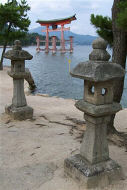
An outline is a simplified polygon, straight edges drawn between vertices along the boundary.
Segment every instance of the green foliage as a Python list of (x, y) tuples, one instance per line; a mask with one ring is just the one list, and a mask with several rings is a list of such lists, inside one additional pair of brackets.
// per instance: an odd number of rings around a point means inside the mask
[(13, 41), (16, 39), (18, 39), (24, 36), (28, 30), (29, 24), (30, 26), (30, 21), (28, 17), (27, 16), (27, 11), (31, 10), (26, 1), (27, 0), (21, 0), (20, 4), (17, 0), (11, 0), (4, 4), (0, 4), (0, 41), (4, 41), (9, 42)]
[[(92, 25), (95, 25), (93, 26), (97, 29), (96, 33), (97, 32), (99, 36), (105, 39), (109, 44), (111, 47), (113, 44), (113, 40), (112, 23), (112, 19), (108, 17), (104, 17), (101, 15), (96, 15), (95, 17), (93, 13), (90, 20)], [(116, 20), (118, 27), (124, 31), (127, 31), (127, 0), (123, 0), (125, 1), (122, 1), (117, 5), (119, 9), (119, 12), (117, 16)]]
[(125, 1), (121, 1), (118, 5), (118, 9), (119, 7), (120, 13), (118, 15), (117, 21), (118, 27), (119, 27), (123, 30), (127, 31), (127, 0), (123, 0)]
[[(36, 41), (36, 37), (39, 36), (40, 40), (44, 40), (43, 41), (46, 39), (46, 36), (39, 35), (38, 33), (27, 33), (25, 37), (23, 38), (21, 38), (22, 47), (23, 46), (27, 46), (36, 45), (37, 44)], [(51, 40), (52, 40), (50, 36), (49, 38), (49, 45), (52, 45)], [(41, 42), (40, 45), (41, 45), (45, 46), (45, 42)], [(56, 45), (60, 45), (60, 42), (57, 42)], [(56, 36), (56, 40), (60, 40), (57, 38)]]
[(93, 13), (91, 16), (91, 21), (95, 22), (95, 23), (98, 27), (102, 27), (103, 29), (107, 28), (105, 29), (111, 30), (112, 26), (112, 22), (111, 18), (107, 17), (104, 17), (100, 15), (98, 15), (95, 17)]
[[(43, 41), (46, 39), (46, 36), (39, 35), (38, 33), (26, 33), (24, 37), (21, 35), (20, 41), (21, 41), (22, 46), (30, 46), (35, 45), (35, 47), (37, 43), (36, 42), (36, 37), (39, 36), (40, 40), (44, 40)], [(56, 45), (60, 46), (60, 45), (60, 40), (58, 38), (57, 36), (56, 39), (57, 40), (59, 40), (59, 41), (59, 42), (56, 42)], [(7, 45), (12, 46), (13, 45), (13, 41), (11, 41), (7, 43), (9, 44)], [(49, 42), (50, 40), (49, 45), (52, 45), (51, 40), (52, 40), (50, 36), (49, 38)], [(0, 45), (4, 45), (4, 41), (1, 40), (0, 43)], [(41, 42), (40, 45), (41, 45), (45, 46), (45, 42)], [(16, 37), (17, 33), (15, 33), (15, 38), (18, 39)], [(19, 37), (19, 34), (18, 35)]]
[(0, 66), (0, 70), (4, 69), (3, 68), (3, 58), (6, 48), (7, 44), (11, 42), (24, 36), (28, 30), (29, 24), (30, 26), (30, 21), (27, 15), (27, 11), (31, 10), (26, 1), (27, 0), (20, 0), (20, 2), (17, 0), (8, 0), (8, 2), (4, 4), (0, 3), (0, 42), (4, 43), (3, 44), (3, 49), (1, 57)]
[(97, 31), (96, 31), (100, 37), (101, 37), (106, 40), (109, 44), (111, 47), (113, 43), (113, 39), (112, 26), (112, 22), (111, 18), (107, 17), (103, 17), (102, 15), (98, 15), (94, 16), (94, 14), (91, 14), (91, 19), (90, 19), (92, 26), (93, 24), (96, 29), (97, 27)]
[[(37, 44), (36, 41), (36, 37), (39, 36), (40, 40), (45, 40), (45, 36), (40, 35), (37, 33), (27, 33), (25, 37), (26, 38), (21, 38), (21, 42), (22, 46), (27, 46), (36, 45)], [(41, 44), (42, 44), (42, 43), (41, 42)], [(44, 44), (43, 43), (43, 45), (44, 45)]]

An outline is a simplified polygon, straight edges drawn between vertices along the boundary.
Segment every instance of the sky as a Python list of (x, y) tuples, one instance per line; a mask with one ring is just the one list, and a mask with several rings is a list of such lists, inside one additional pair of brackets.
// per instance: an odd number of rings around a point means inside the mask
[[(35, 22), (39, 19), (42, 20), (46, 20), (64, 18), (76, 14), (76, 16), (77, 20), (72, 22), (69, 26), (71, 27), (71, 31), (79, 34), (90, 35), (96, 35), (96, 30), (90, 23), (90, 15), (94, 13), (95, 15), (99, 14), (100, 15), (107, 16), (111, 17), (111, 10), (113, 2), (113, 0), (27, 0), (28, 4), (30, 5), (31, 9), (28, 14), (29, 17), (31, 21), (30, 29), (37, 28), (35, 27), (41, 26)], [(0, 2), (4, 3), (8, 1), (6, 0), (0, 0)]]

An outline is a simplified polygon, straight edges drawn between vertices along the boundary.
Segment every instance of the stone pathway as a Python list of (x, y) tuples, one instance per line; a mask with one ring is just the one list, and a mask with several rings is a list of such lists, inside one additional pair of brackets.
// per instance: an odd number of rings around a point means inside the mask
[[(82, 130), (85, 130), (85, 124), (83, 118), (83, 114), (74, 107), (75, 100), (52, 97), (33, 96), (33, 95), (26, 96), (29, 105), (34, 108), (34, 119), (23, 121), (15, 121), (10, 119), (7, 115), (3, 114), (5, 105), (11, 102), (12, 96), (12, 82), (7, 74), (6, 75), (7, 67), (0, 74), (0, 97), (0, 117), (1, 121), (0, 132), (0, 167), (1, 165), (0, 174), (0, 190), (70, 190), (86, 190), (82, 187), (79, 187), (78, 183), (64, 176), (64, 171), (63, 167), (64, 159), (79, 152)], [(125, 149), (110, 144), (110, 156), (122, 166), (127, 178), (127, 153)], [(119, 130), (127, 132), (127, 108), (117, 114), (115, 124)], [(127, 190), (127, 180), (122, 180), (117, 184), (104, 189), (105, 190)]]

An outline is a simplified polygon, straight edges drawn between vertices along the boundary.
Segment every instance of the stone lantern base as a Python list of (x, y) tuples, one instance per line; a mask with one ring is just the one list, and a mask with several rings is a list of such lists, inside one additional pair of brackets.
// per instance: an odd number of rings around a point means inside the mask
[(97, 188), (95, 187), (102, 188), (109, 185), (118, 180), (120, 180), (124, 179), (124, 175), (123, 175), (121, 167), (114, 161), (110, 159), (104, 162), (98, 163), (99, 164), (94, 164), (92, 165), (88, 162), (79, 154), (78, 154), (66, 159), (65, 158), (64, 165), (65, 175), (69, 176), (76, 180), (82, 185), (88, 189)]
[(20, 107), (18, 108), (14, 107), (11, 105), (5, 107), (5, 112), (11, 116), (14, 120), (20, 120), (31, 119), (33, 116), (33, 109), (31, 107), (27, 106)]

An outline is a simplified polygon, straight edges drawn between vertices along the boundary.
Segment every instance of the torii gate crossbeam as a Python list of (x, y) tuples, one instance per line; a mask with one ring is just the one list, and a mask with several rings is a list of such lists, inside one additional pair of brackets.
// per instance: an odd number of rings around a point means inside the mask
[[(72, 22), (70, 21), (76, 20), (76, 19), (75, 15), (72, 16), (67, 18), (54, 20), (46, 20), (48, 21), (42, 20), (38, 20), (37, 23), (38, 23), (42, 26), (46, 26), (46, 29), (44, 30), (42, 30), (42, 32), (46, 32), (45, 50), (46, 53), (48, 53), (50, 49), (49, 48), (49, 32), (54, 32), (61, 31), (61, 50), (60, 48), (61, 53), (65, 53), (66, 51), (65, 46), (64, 31), (69, 31), (70, 29), (70, 27), (66, 28), (64, 26), (65, 24), (69, 24)], [(73, 41), (71, 36), (70, 38), (70, 52), (74, 51), (73, 50), (73, 43), (72, 45)], [(54, 35), (53, 42), (53, 49), (52, 49), (55, 53), (56, 49), (55, 44), (56, 44), (55, 39), (56, 39)], [(59, 28), (57, 28), (59, 24), (60, 25), (62, 26)], [(52, 26), (52, 29), (48, 27)], [(39, 44), (39, 40), (38, 42), (37, 40), (37, 44)], [(37, 46), (39, 47), (41, 45)]]

